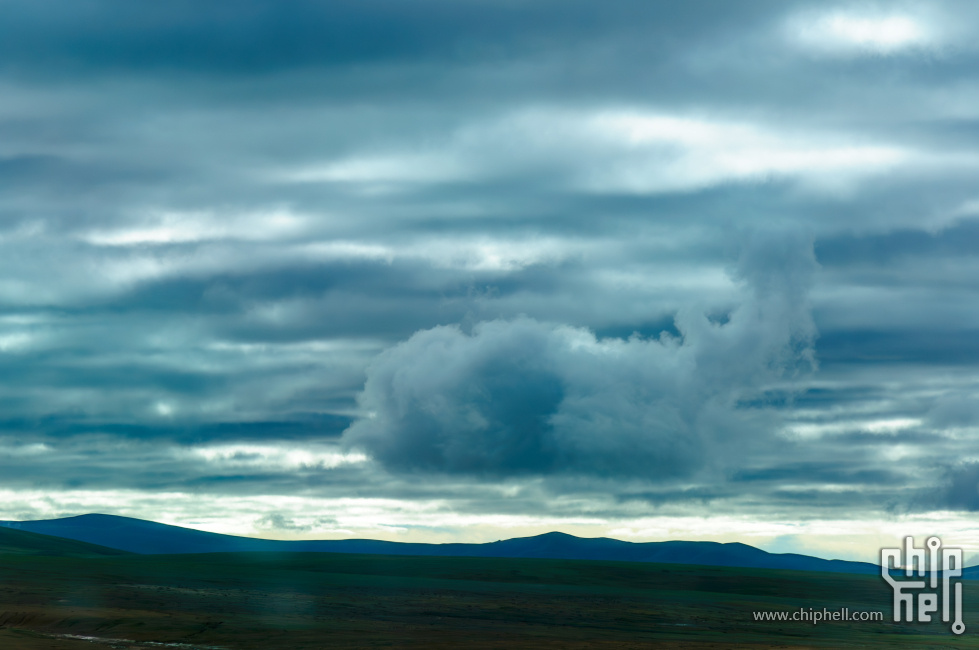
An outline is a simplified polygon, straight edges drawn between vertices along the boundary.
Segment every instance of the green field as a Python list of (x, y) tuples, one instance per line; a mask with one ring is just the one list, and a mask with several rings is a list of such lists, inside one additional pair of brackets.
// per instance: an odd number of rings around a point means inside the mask
[[(147, 642), (188, 644), (184, 648), (578, 648), (869, 648), (979, 648), (979, 601), (966, 582), (967, 634), (951, 636), (946, 623), (898, 624), (891, 622), (890, 591), (880, 578), (839, 574), (593, 561), (412, 557), (324, 554), (220, 554), (161, 556), (120, 555), (98, 548), (48, 537), (41, 556), (29, 532), (0, 540), (0, 648), (160, 648)], [(753, 621), (754, 610), (796, 611), (801, 607), (884, 611), (886, 622), (780, 623)], [(64, 635), (99, 637), (100, 642), (70, 638)]]

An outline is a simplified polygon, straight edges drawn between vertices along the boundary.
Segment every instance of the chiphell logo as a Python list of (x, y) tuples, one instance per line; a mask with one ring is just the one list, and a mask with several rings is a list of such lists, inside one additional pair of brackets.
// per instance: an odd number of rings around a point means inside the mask
[[(954, 584), (954, 620), (950, 630), (958, 636), (966, 630), (962, 618), (962, 550), (958, 548), (941, 548), (941, 540), (937, 537), (929, 537), (924, 548), (915, 548), (913, 537), (907, 536), (902, 555), (902, 548), (881, 548), (881, 576), (892, 588), (894, 593), (893, 612), (895, 622), (906, 621), (930, 622), (939, 607), (939, 594), (941, 598), (942, 621), (952, 622), (951, 612), (953, 579), (957, 579)], [(902, 566), (906, 578), (918, 577), (923, 578), (927, 576), (928, 580), (895, 579), (895, 574), (900, 575)]]

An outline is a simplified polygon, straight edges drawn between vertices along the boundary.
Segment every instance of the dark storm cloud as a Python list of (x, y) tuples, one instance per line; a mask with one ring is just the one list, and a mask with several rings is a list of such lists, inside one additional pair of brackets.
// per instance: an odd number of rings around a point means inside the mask
[(74, 412), (34, 419), (11, 419), (0, 421), (0, 430), (26, 438), (40, 435), (49, 440), (66, 439), (77, 436), (107, 434), (121, 439), (140, 440), (159, 439), (185, 445), (191, 445), (204, 441), (218, 442), (231, 441), (255, 441), (272, 439), (292, 442), (313, 439), (320, 441), (339, 436), (352, 422), (352, 417), (332, 414), (293, 412), (288, 414), (294, 419), (273, 421), (264, 420), (220, 422), (164, 423), (159, 424), (141, 423), (137, 424), (100, 421), (87, 421), (80, 413)]
[(676, 44), (691, 36), (708, 37), (712, 28), (737, 15), (742, 21), (758, 20), (773, 3), (757, 2), (736, 9), (720, 1), (694, 11), (684, 3), (621, 2), (600, 7), (586, 1), (521, 3), (479, 1), (462, 4), (443, 0), (423, 0), (409, 4), (389, 0), (321, 2), (297, 0), (271, 4), (255, 0), (198, 2), (180, 1), (149, 7), (136, 7), (121, 0), (87, 0), (67, 6), (52, 2), (8, 2), (0, 50), (9, 70), (104, 71), (151, 69), (205, 72), (215, 74), (268, 73), (288, 68), (322, 65), (353, 65), (378, 62), (403, 63), (429, 60), (510, 59), (553, 50), (581, 40), (646, 37), (648, 51)]
[(869, 269), (898, 265), (919, 258), (929, 259), (955, 257), (971, 257), (979, 244), (979, 220), (964, 219), (938, 231), (906, 228), (890, 232), (858, 235), (848, 234), (825, 238), (818, 244), (817, 255), (821, 263), (828, 268), (847, 266), (862, 266)]
[(783, 482), (790, 481), (797, 484), (827, 483), (836, 484), (851, 484), (898, 485), (904, 483), (905, 477), (897, 472), (874, 468), (846, 467), (846, 463), (837, 461), (832, 463), (787, 463), (778, 467), (741, 471), (732, 476), (732, 480), (750, 482)]
[(963, 463), (956, 466), (947, 468), (943, 476), (944, 480), (941, 489), (930, 493), (920, 504), (923, 508), (929, 508), (971, 511), (979, 510), (979, 463)]
[(979, 361), (979, 332), (972, 330), (961, 330), (950, 333), (944, 328), (931, 331), (916, 329), (894, 331), (890, 328), (882, 330), (844, 330), (822, 337), (820, 348), (820, 359), (827, 363), (917, 364), (932, 365), (952, 365), (975, 366)]

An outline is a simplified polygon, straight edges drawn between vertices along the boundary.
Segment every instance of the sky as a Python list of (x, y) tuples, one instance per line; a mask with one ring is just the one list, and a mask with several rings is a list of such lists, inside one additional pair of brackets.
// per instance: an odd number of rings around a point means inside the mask
[(219, 532), (275, 538), (350, 538), (480, 542), (552, 531), (639, 541), (686, 539), (744, 542), (772, 551), (868, 560), (905, 535), (932, 536), (979, 554), (979, 78), (979, 5), (970, 1), (898, 2), (467, 0), (216, 1), (2, 0), (0, 4), (0, 519), (26, 520), (102, 511)]

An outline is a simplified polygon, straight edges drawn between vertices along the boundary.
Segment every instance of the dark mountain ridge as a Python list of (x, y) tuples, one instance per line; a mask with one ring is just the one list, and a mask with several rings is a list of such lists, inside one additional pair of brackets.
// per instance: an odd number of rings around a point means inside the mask
[(775, 554), (741, 543), (675, 541), (636, 543), (609, 538), (581, 538), (558, 532), (481, 544), (450, 543), (444, 544), (408, 543), (363, 539), (296, 541), (272, 540), (217, 534), (132, 518), (99, 514), (90, 514), (59, 519), (28, 521), (0, 521), (0, 527), (78, 541), (139, 554), (170, 554), (228, 552), (325, 552), (415, 556), (450, 556), (603, 560), (802, 570), (864, 574), (878, 574), (879, 566), (869, 563), (825, 559), (797, 554)]
[(2, 527), (0, 531), (0, 555), (36, 555), (70, 557), (113, 557), (130, 555), (129, 552), (66, 538), (41, 534), (12, 528)]

